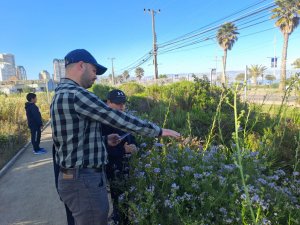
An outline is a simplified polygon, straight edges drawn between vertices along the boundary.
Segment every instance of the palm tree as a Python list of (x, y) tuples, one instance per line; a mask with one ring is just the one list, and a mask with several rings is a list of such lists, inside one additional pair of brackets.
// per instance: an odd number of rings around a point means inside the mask
[(285, 90), (286, 76), (286, 65), (287, 53), (289, 37), (294, 30), (298, 25), (299, 23), (299, 19), (298, 14), (300, 14), (300, 1), (298, 0), (276, 0), (276, 7), (271, 11), (274, 13), (271, 18), (276, 20), (275, 24), (281, 31), (284, 37), (284, 43), (282, 52), (281, 71), (281, 77), (280, 82), (279, 89), (284, 90)]
[(137, 78), (140, 80), (141, 80), (141, 79), (144, 75), (144, 69), (140, 67), (139, 67), (135, 69), (135, 73)]
[(130, 77), (130, 76), (128, 71), (126, 70), (125, 70), (122, 75), (125, 81), (126, 80)]
[(263, 78), (263, 75), (267, 68), (265, 66), (259, 65), (251, 65), (251, 66), (248, 70), (250, 74), (250, 76), (253, 80), (253, 84), (256, 85), (257, 85), (257, 78), (258, 76), (262, 76)]
[(300, 58), (297, 59), (293, 62), (292, 67), (293, 65), (295, 69), (300, 68)]
[(222, 25), (219, 29), (216, 37), (220, 46), (222, 47), (224, 51), (223, 62), (223, 73), (221, 79), (222, 84), (225, 84), (226, 86), (226, 75), (225, 70), (226, 72), (227, 51), (232, 49), (232, 48), (234, 44), (237, 40), (238, 39), (237, 35), (240, 34), (237, 32), (237, 28), (233, 23), (229, 22)]

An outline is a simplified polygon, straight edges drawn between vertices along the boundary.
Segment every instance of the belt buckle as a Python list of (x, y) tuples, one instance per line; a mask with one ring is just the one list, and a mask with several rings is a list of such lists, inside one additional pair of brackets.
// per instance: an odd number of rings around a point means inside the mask
[(73, 180), (75, 177), (75, 169), (73, 169), (61, 168), (62, 175), (62, 179), (67, 180)]

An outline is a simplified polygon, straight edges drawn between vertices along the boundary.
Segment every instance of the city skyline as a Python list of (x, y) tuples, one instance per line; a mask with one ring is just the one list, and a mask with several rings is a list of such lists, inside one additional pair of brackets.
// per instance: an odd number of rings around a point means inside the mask
[[(99, 63), (107, 67), (106, 75), (111, 74), (111, 62), (109, 58), (115, 57), (114, 68), (117, 76), (132, 64), (138, 65), (138, 60), (149, 53), (152, 49), (151, 15), (144, 13), (144, 9), (162, 10), (155, 15), (158, 50), (158, 68), (159, 74), (185, 73), (204, 73), (217, 66), (217, 71), (221, 71), (221, 59), (223, 51), (214, 38), (215, 30), (207, 31), (227, 21), (230, 21), (269, 5), (274, 1), (269, 0), (261, 1), (253, 0), (245, 2), (218, 0), (202, 3), (194, 0), (179, 2), (168, 0), (163, 2), (155, 1), (133, 1), (113, 3), (100, 3), (94, 0), (87, 1), (84, 6), (70, 2), (63, 6), (58, 0), (42, 3), (31, 0), (24, 2), (13, 0), (2, 2), (3, 16), (7, 19), (0, 22), (0, 26), (4, 31), (0, 38), (0, 52), (15, 54), (16, 65), (22, 65), (26, 70), (28, 79), (38, 78), (40, 71), (47, 70), (52, 75), (54, 73), (53, 64), (53, 59), (63, 59), (68, 52), (77, 48), (85, 48), (95, 56)], [(228, 54), (227, 71), (243, 70), (246, 65), (261, 64), (270, 68), (270, 58), (276, 54), (280, 62), (283, 38), (278, 28), (274, 26), (275, 21), (270, 19), (271, 11), (266, 11), (262, 14), (236, 22), (239, 29), (239, 39)], [(290, 37), (288, 56), (287, 69), (292, 69), (291, 63), (300, 56), (300, 47), (298, 43), (300, 39), (300, 28), (298, 27)], [(199, 36), (194, 45), (187, 40), (177, 43), (170, 44), (175, 39), (188, 34), (193, 32)], [(145, 76), (151, 76), (154, 72), (151, 58), (140, 66), (145, 70)], [(180, 43), (187, 43), (187, 47), (180, 47)], [(134, 77), (134, 69), (129, 73)]]

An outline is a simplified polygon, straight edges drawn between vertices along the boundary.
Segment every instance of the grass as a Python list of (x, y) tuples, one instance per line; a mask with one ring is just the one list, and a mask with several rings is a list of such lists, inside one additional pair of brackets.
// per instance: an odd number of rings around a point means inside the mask
[[(0, 169), (23, 147), (25, 143), (29, 140), (30, 134), (27, 124), (25, 109), (26, 93), (21, 94), (13, 94), (8, 96), (0, 95), (0, 124), (1, 122), (0, 131)], [(37, 106), (39, 107), (44, 123), (49, 120), (49, 105), (47, 99), (46, 93), (37, 93), (37, 100), (38, 98)]]

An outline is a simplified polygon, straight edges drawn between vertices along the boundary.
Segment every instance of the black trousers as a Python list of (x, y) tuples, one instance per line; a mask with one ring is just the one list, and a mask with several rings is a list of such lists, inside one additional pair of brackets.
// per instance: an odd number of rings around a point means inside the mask
[(30, 128), (31, 134), (31, 142), (33, 146), (34, 151), (38, 151), (40, 148), (39, 144), (40, 146), (41, 132), (41, 128)]
[[(55, 157), (55, 149), (54, 144), (52, 148), (53, 164), (54, 170), (55, 182), (56, 190), (58, 187), (58, 179), (60, 167), (59, 166), (56, 162)], [(68, 225), (75, 225), (74, 217), (73, 217), (72, 213), (69, 208), (68, 208), (66, 204), (65, 207), (66, 212), (67, 220)]]

